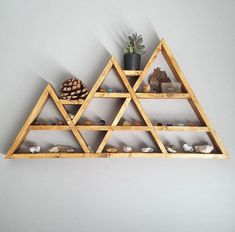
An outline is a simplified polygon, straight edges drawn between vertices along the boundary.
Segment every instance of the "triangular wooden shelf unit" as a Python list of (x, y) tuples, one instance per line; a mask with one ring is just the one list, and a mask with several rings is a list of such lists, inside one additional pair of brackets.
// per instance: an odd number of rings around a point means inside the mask
[[(143, 70), (139, 71), (122, 70), (116, 59), (112, 56), (89, 93), (85, 100), (70, 101), (59, 99), (55, 91), (52, 86), (48, 84), (12, 145), (7, 153), (6, 158), (87, 158), (110, 157), (149, 157), (153, 158), (157, 157), (170, 158), (205, 158), (224, 159), (229, 157), (228, 154), (221, 141), (204, 112), (201, 106), (176, 61), (165, 40), (161, 40)], [(140, 103), (140, 99), (187, 99), (200, 121), (202, 126), (154, 126)], [(17, 153), (18, 148), (20, 147), (30, 130), (68, 130), (72, 132), (77, 140), (83, 151), (82, 153), (39, 153), (35, 154), (27, 153)], [(195, 132), (199, 131), (206, 132), (218, 152), (216, 154), (186, 153), (168, 153), (158, 134), (158, 131), (190, 131)], [(161, 51), (177, 81), (181, 82), (184, 93), (136, 93), (137, 90), (156, 58)], [(144, 153), (140, 152), (126, 153), (108, 153), (103, 151), (114, 130), (148, 131), (161, 152), (155, 153)], [(123, 98), (124, 102), (119, 110), (112, 123), (104, 126), (96, 125), (87, 126), (83, 125), (77, 125), (77, 123), (87, 108), (93, 98)], [(34, 121), (40, 113), (50, 96), (65, 120), (66, 125), (33, 125)], [(96, 92), (99, 88), (112, 68), (114, 68), (120, 79), (127, 91), (126, 93), (110, 93)], [(133, 102), (145, 122), (146, 126), (119, 126), (118, 124), (128, 106), (131, 101)], [(105, 131), (105, 134), (96, 151), (92, 151), (81, 134), (81, 130), (88, 130)], [(81, 105), (72, 121), (63, 105)], [(132, 88), (126, 76), (136, 76), (136, 81)]]

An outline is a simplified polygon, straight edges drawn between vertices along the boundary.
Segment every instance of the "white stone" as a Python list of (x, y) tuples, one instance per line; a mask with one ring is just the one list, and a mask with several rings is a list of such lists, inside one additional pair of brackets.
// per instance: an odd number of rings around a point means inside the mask
[(176, 153), (177, 151), (174, 145), (170, 145), (166, 147), (168, 152), (172, 153)]
[(197, 152), (207, 154), (211, 153), (214, 148), (212, 145), (199, 145), (194, 147), (196, 151)]
[(128, 146), (123, 146), (123, 151), (129, 153), (130, 151), (131, 153), (133, 149), (131, 148), (133, 147)]
[(70, 153), (75, 152), (74, 148), (72, 146), (62, 145), (56, 145), (47, 150), (51, 153), (65, 152)]
[(74, 114), (70, 113), (69, 112), (69, 117), (73, 120), (75, 116)]
[(153, 152), (155, 150), (151, 147), (143, 147), (141, 150), (142, 152), (147, 153)]
[(36, 145), (34, 146), (29, 147), (29, 151), (32, 153), (39, 153), (40, 151), (40, 146)]
[(186, 152), (193, 152), (194, 150), (194, 148), (190, 145), (186, 143), (184, 144), (183, 145), (183, 150)]

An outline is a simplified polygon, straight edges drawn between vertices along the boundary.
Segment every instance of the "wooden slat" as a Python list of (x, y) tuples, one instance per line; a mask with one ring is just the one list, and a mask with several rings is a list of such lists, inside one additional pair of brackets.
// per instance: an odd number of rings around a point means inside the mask
[(93, 125), (89, 126), (83, 125), (78, 125), (75, 127), (79, 130), (94, 130), (101, 131), (114, 130), (122, 130), (120, 131), (131, 130), (146, 131), (150, 131), (149, 130), (147, 126), (111, 126), (113, 125), (107, 126)]
[(51, 158), (186, 158), (207, 159), (227, 159), (228, 157), (222, 154), (212, 154), (190, 153), (170, 153), (172, 154), (166, 153), (142, 153), (135, 152), (131, 153), (88, 153), (90, 154), (82, 153), (40, 153), (36, 154), (26, 153), (22, 153), (12, 154), (12, 156), (6, 158), (11, 159), (30, 159)]
[(141, 75), (142, 71), (143, 70), (123, 70), (124, 74), (129, 77), (130, 76), (137, 76)]
[(208, 132), (209, 130), (209, 128), (201, 126), (154, 126), (155, 129), (159, 131), (187, 131), (202, 132)]
[(71, 128), (67, 125), (31, 125), (29, 128), (29, 130), (71, 130)]
[(84, 100), (83, 99), (75, 100), (69, 100), (59, 99), (61, 103), (61, 104), (66, 105), (80, 105), (84, 103)]
[(96, 92), (94, 96), (96, 98), (126, 98), (130, 97), (130, 94), (128, 93), (112, 93), (100, 92)]
[(185, 93), (136, 93), (136, 96), (141, 99), (186, 99), (190, 98), (189, 94)]

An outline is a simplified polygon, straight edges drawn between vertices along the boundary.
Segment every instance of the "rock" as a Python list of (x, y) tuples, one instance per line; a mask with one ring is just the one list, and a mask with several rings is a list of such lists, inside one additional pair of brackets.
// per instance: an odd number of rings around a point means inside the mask
[(155, 150), (151, 147), (145, 147), (141, 148), (141, 151), (145, 153), (150, 153), (154, 151)]
[(114, 153), (118, 152), (118, 149), (114, 147), (109, 147), (105, 149), (106, 151), (106, 152), (110, 153)]
[(170, 145), (166, 147), (167, 151), (170, 153), (176, 153), (177, 151), (177, 150), (174, 145)]
[(105, 126), (105, 120), (100, 120), (99, 123), (99, 125), (103, 126), (104, 124)]
[(71, 153), (75, 152), (75, 150), (72, 146), (64, 145), (56, 145), (47, 150), (51, 153), (55, 153), (62, 152)]
[(70, 113), (69, 112), (69, 117), (73, 120), (75, 116), (74, 114)]
[(112, 88), (108, 88), (107, 91), (108, 93), (112, 93), (113, 91), (113, 89)]
[(94, 124), (92, 120), (87, 119), (83, 121), (83, 124), (86, 125), (93, 125)]
[(63, 121), (59, 120), (57, 121), (57, 125), (64, 125)]
[(178, 123), (178, 126), (184, 126), (184, 123)]
[(157, 126), (163, 126), (163, 124), (159, 122), (158, 121)]
[(134, 124), (136, 126), (141, 126), (141, 123), (137, 121), (135, 121)]
[(98, 92), (106, 92), (106, 89), (101, 87), (98, 89)]
[(122, 124), (124, 126), (131, 126), (131, 123), (129, 121), (125, 120)]
[(194, 146), (196, 152), (207, 154), (211, 153), (214, 148), (212, 145), (197, 145), (199, 146)]
[(173, 126), (173, 124), (169, 123), (167, 124), (165, 125), (167, 126)]
[(54, 122), (52, 122), (51, 125), (56, 125), (56, 123)]
[(149, 93), (151, 89), (150, 86), (150, 84), (144, 84), (143, 87), (143, 92), (145, 93)]
[(190, 145), (186, 143), (184, 144), (183, 145), (183, 150), (186, 152), (193, 152), (194, 150), (194, 148)]
[(128, 146), (123, 146), (123, 151), (129, 153), (130, 151), (131, 153), (133, 149), (131, 148), (133, 147)]
[(32, 153), (39, 153), (40, 151), (40, 146), (36, 145), (34, 146), (29, 147), (29, 151)]

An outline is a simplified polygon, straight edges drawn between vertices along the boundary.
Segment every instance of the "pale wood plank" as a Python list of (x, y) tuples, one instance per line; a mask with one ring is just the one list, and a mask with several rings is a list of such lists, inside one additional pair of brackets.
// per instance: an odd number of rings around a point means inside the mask
[(189, 94), (185, 93), (136, 93), (136, 96), (141, 99), (186, 99), (190, 98)]
[(67, 125), (31, 125), (29, 128), (29, 130), (71, 130), (69, 126)]
[(94, 95), (95, 98), (126, 98), (131, 97), (129, 93), (112, 93), (100, 92), (96, 92)]
[(66, 105), (81, 105), (85, 102), (84, 101), (83, 99), (75, 100), (71, 100), (59, 99), (61, 103), (61, 104)]
[(129, 77), (129, 76), (133, 76), (133, 77), (141, 75), (142, 71), (143, 70), (123, 70), (124, 74)]

